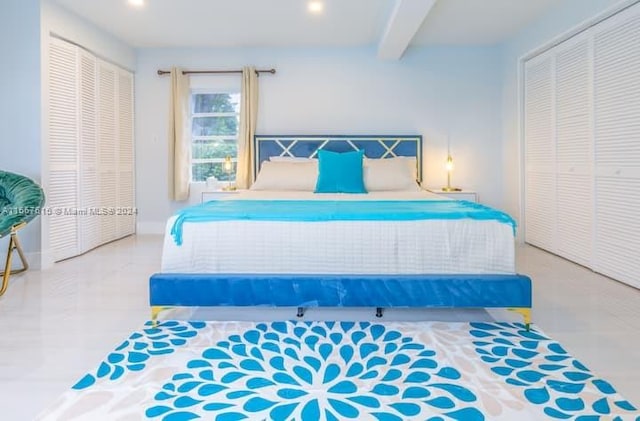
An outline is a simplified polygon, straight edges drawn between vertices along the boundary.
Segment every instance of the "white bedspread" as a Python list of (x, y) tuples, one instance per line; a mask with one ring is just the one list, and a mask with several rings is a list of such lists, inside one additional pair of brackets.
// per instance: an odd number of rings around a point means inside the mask
[[(177, 246), (170, 234), (175, 217), (167, 221), (162, 262), (162, 272), (185, 273), (271, 273), (388, 274), (445, 273), (466, 274), (514, 274), (514, 238), (511, 226), (494, 221), (465, 220), (377, 221), (281, 222), (277, 221), (220, 221), (196, 223), (186, 223), (183, 227), (183, 245)], [(259, 199), (324, 200), (443, 200), (442, 196), (423, 191), (407, 192), (375, 192), (364, 195), (329, 194), (294, 192), (242, 191), (228, 196), (227, 200)]]

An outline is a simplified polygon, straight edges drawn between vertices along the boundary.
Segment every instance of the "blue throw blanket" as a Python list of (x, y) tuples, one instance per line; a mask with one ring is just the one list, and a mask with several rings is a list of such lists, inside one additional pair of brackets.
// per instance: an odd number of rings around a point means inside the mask
[(182, 227), (186, 223), (239, 220), (316, 222), (335, 221), (400, 221), (437, 219), (442, 220), (463, 219), (492, 220), (511, 225), (515, 233), (516, 223), (510, 216), (503, 212), (475, 203), (464, 201), (342, 201), (269, 200), (229, 200), (225, 201), (212, 201), (184, 209), (179, 212), (170, 233), (178, 246), (182, 244)]

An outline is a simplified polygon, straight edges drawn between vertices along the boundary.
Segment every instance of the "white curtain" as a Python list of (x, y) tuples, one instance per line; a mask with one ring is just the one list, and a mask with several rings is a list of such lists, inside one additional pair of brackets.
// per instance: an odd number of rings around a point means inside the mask
[(238, 146), (238, 158), (237, 163), (236, 186), (241, 189), (250, 187), (253, 181), (254, 175), (253, 165), (255, 152), (253, 139), (255, 132), (257, 118), (258, 100), (258, 77), (254, 67), (243, 67), (242, 76), (240, 120)]
[(171, 68), (171, 90), (169, 124), (169, 195), (171, 200), (182, 201), (189, 199), (189, 188), (191, 173), (191, 143), (189, 133), (190, 129), (189, 124), (189, 106), (190, 96), (189, 77), (183, 74), (182, 70), (178, 68)]

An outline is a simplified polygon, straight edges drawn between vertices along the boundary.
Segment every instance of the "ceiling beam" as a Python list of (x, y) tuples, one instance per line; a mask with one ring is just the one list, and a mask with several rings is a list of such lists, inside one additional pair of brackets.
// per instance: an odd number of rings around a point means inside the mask
[(395, 7), (390, 17), (384, 34), (378, 48), (378, 58), (388, 60), (396, 60), (400, 59), (437, 0), (396, 0)]

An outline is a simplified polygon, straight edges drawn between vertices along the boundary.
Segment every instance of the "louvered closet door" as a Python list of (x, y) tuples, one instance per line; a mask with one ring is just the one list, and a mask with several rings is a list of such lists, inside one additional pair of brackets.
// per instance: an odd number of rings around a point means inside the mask
[(80, 151), (79, 156), (80, 172), (79, 187), (81, 208), (88, 213), (79, 215), (80, 235), (80, 242), (81, 252), (85, 252), (100, 245), (100, 216), (91, 212), (94, 209), (98, 209), (100, 205), (100, 186), (98, 174), (98, 158), (97, 107), (96, 103), (97, 91), (97, 62), (95, 57), (83, 50), (79, 50), (80, 60), (80, 96), (79, 100), (80, 108), (80, 139), (79, 143)]
[[(101, 210), (111, 210), (117, 205), (117, 129), (116, 123), (117, 109), (116, 89), (117, 73), (116, 67), (98, 59), (98, 143), (97, 147), (99, 166), (99, 198)], [(113, 214), (105, 214), (100, 216), (100, 242), (104, 243), (115, 240), (117, 236), (116, 220), (117, 216)]]
[(117, 207), (125, 212), (117, 216), (117, 231), (118, 237), (123, 237), (131, 234), (135, 232), (135, 215), (127, 213), (128, 209), (133, 209), (135, 205), (134, 192), (134, 161), (133, 122), (133, 75), (127, 71), (119, 70), (118, 75), (118, 128), (119, 140), (118, 144), (117, 177)]
[(594, 91), (595, 113), (595, 173), (596, 246), (594, 266), (595, 270), (640, 288), (640, 93), (640, 6), (636, 5), (598, 25), (594, 31)]
[(584, 33), (565, 42), (555, 49), (555, 86), (556, 168), (557, 216), (556, 253), (578, 263), (588, 266), (592, 260), (593, 225), (592, 118), (592, 83), (590, 33)]
[(79, 241), (77, 217), (69, 213), (78, 207), (77, 192), (78, 167), (77, 162), (78, 140), (78, 104), (76, 99), (78, 91), (78, 60), (77, 51), (75, 47), (59, 40), (53, 39), (49, 45), (49, 66), (48, 70), (49, 94), (48, 106), (49, 112), (49, 158), (49, 188), (47, 194), (47, 206), (54, 210), (49, 220), (50, 230), (50, 244), (55, 262), (79, 254)]
[(525, 240), (529, 243), (555, 252), (555, 233), (556, 209), (555, 194), (554, 105), (553, 76), (554, 59), (551, 53), (547, 52), (525, 63), (525, 219)]

